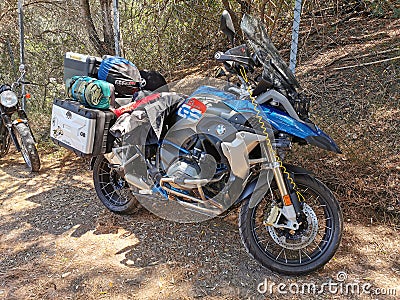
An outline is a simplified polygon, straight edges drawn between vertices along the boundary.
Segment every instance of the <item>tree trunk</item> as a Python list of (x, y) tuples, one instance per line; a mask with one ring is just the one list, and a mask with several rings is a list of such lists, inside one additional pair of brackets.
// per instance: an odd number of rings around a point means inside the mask
[(81, 10), (84, 24), (88, 32), (90, 42), (96, 50), (98, 55), (102, 56), (108, 54), (113, 55), (114, 51), (112, 35), (112, 30), (111, 11), (112, 6), (110, 4), (111, 0), (100, 0), (101, 7), (103, 11), (102, 20), (103, 24), (104, 36), (104, 41), (101, 40), (95, 27), (91, 14), (89, 0), (80, 0)]
[(105, 45), (107, 45), (108, 49), (112, 50), (112, 54), (115, 54), (114, 36), (113, 33), (113, 24), (112, 13), (113, 11), (112, 0), (100, 0), (100, 7), (102, 11), (102, 19), (103, 27), (104, 41)]

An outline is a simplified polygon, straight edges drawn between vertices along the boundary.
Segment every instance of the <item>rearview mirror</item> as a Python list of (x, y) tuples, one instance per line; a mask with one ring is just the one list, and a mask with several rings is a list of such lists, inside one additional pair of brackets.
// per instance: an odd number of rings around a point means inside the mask
[(233, 47), (234, 43), (235, 31), (231, 16), (227, 10), (224, 10), (222, 14), (221, 19), (220, 29), (228, 38), (232, 45)]

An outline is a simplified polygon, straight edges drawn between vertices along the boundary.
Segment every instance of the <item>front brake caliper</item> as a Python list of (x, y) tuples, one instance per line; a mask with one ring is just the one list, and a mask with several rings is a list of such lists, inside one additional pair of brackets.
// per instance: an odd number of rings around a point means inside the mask
[[(266, 219), (263, 223), (266, 226), (270, 226), (281, 229), (297, 230), (298, 229), (300, 224), (296, 221), (295, 214), (293, 219), (293, 213), (290, 209), (294, 210), (293, 207), (283, 206), (283, 208), (278, 207), (280, 206), (274, 205), (268, 215)], [(285, 217), (283, 218), (287, 221), (283, 223), (279, 221), (281, 221), (281, 217)]]

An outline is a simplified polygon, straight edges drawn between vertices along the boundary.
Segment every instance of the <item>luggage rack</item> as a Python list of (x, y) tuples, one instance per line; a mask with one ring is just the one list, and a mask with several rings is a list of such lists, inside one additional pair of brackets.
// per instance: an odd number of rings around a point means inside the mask
[(73, 52), (67, 52), (64, 57), (64, 82), (69, 78), (77, 75), (82, 76), (87, 76), (97, 78), (98, 69), (102, 61), (102, 58)]

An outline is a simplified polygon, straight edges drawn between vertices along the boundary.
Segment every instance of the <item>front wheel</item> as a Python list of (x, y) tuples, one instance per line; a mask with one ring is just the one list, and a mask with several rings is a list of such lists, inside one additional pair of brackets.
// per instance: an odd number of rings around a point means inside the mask
[(96, 157), (93, 169), (93, 177), (95, 190), (102, 203), (110, 210), (115, 213), (122, 214), (133, 214), (140, 208), (140, 204), (132, 192), (128, 184), (122, 176), (118, 173), (116, 169), (111, 168), (109, 163), (103, 155), (100, 155)]
[(11, 141), (11, 137), (8, 130), (4, 125), (0, 118), (0, 158), (4, 157), (8, 152), (10, 147)]
[(28, 126), (24, 123), (19, 123), (14, 126), (14, 132), (21, 149), (21, 153), (23, 157), (26, 164), (31, 172), (38, 172), (40, 168), (40, 161), (37, 149), (35, 143), (34, 139)]
[(308, 175), (296, 175), (294, 179), (296, 184), (296, 190), (302, 195), (304, 220), (297, 231), (291, 232), (287, 230), (264, 225), (273, 204), (279, 197), (279, 192), (272, 182), (271, 189), (255, 207), (249, 209), (249, 200), (243, 205), (240, 212), (239, 225), (241, 239), (249, 254), (265, 267), (284, 274), (297, 275), (312, 272), (326, 264), (334, 255), (339, 245), (341, 239), (343, 224), (342, 216), (339, 204), (332, 193), (323, 183)]

